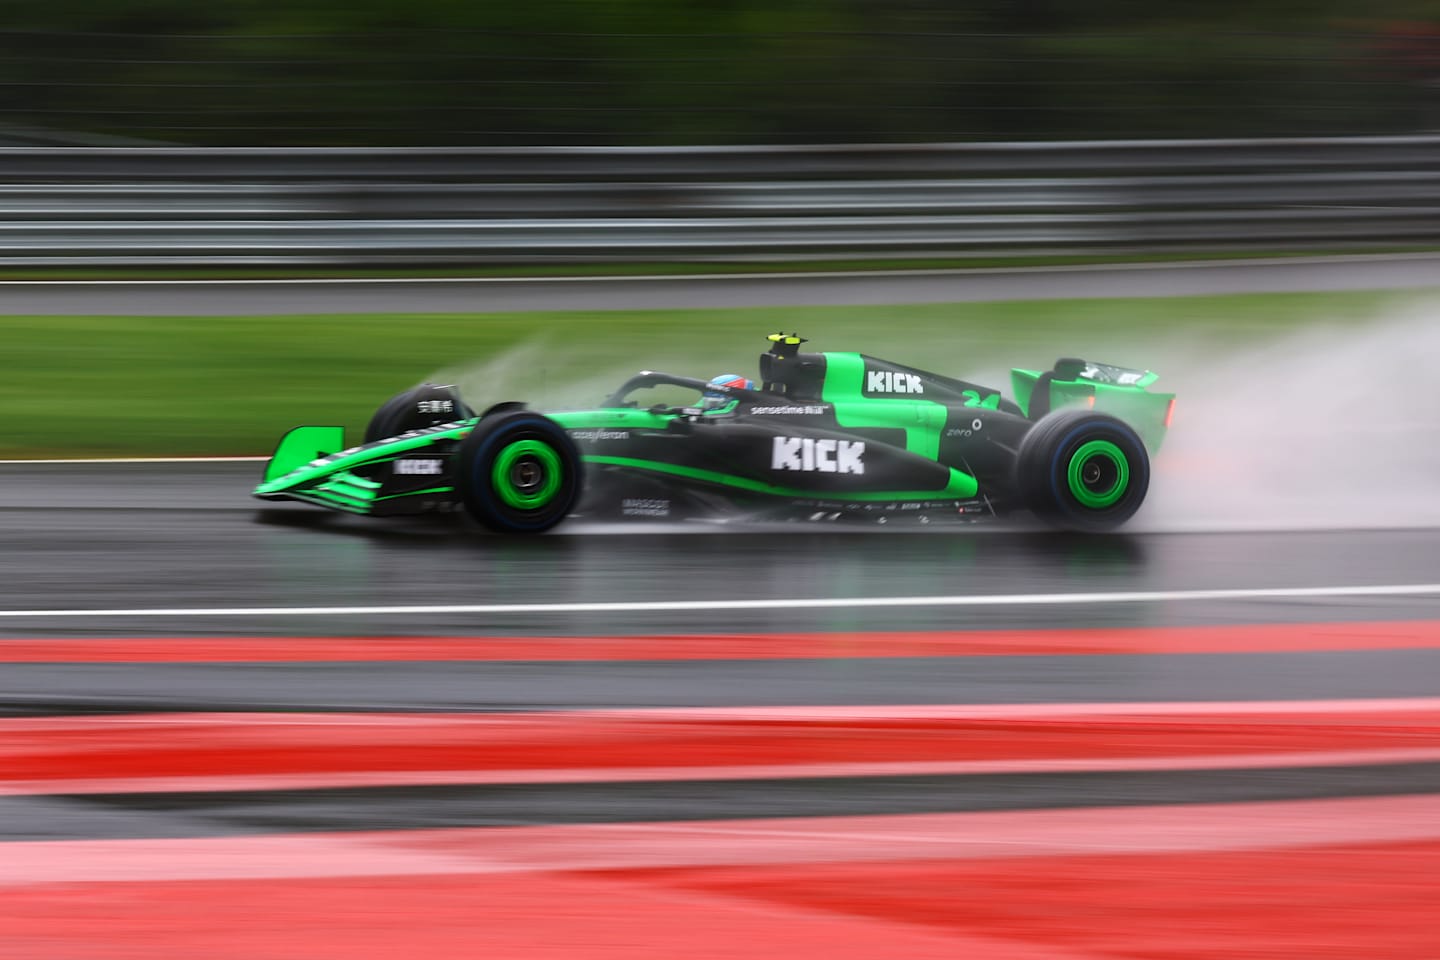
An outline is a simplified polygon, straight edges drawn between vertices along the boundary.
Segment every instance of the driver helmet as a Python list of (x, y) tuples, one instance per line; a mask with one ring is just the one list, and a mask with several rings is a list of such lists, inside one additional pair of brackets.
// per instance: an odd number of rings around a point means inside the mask
[[(729, 388), (752, 390), (757, 389), (754, 381), (736, 374), (722, 374), (712, 378), (707, 386), (717, 385)], [(701, 409), (706, 410), (714, 410), (726, 405), (735, 398), (727, 393), (707, 389), (702, 396)]]

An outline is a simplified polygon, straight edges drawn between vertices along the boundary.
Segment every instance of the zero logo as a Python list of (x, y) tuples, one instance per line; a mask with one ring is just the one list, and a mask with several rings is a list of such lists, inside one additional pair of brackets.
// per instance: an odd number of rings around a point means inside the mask
[(979, 418), (973, 419), (968, 427), (953, 427), (946, 430), (944, 436), (951, 438), (968, 438), (982, 430), (983, 426), (983, 421)]

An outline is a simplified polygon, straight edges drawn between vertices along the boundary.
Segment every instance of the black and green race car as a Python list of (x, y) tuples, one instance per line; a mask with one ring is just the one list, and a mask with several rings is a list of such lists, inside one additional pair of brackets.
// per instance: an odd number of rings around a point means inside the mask
[(856, 353), (802, 351), (803, 337), (776, 333), (761, 358), (758, 383), (735, 375), (707, 380), (648, 371), (635, 374), (594, 409), (538, 413), (508, 401), (476, 414), (452, 386), (423, 384), (393, 398), (375, 413), (360, 446), (346, 446), (341, 426), (298, 426), (279, 442), (254, 496), (267, 500), (297, 500), (364, 516), (387, 516), (462, 508), (490, 530), (514, 534), (543, 532), (571, 516), (624, 519), (748, 518), (823, 521), (858, 519), (879, 523), (973, 521), (1026, 510), (1057, 528), (1108, 531), (1126, 522), (1143, 503), (1150, 480), (1150, 456), (1159, 448), (1173, 414), (1174, 394), (1149, 392), (1154, 373), (1076, 359), (1059, 359), (1050, 371), (1012, 370), (1013, 400), (988, 387)]

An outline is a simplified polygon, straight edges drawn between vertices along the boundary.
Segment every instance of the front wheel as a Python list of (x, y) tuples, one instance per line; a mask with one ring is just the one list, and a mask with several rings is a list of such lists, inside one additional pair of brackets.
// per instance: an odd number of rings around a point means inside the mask
[(1113, 530), (1128, 520), (1140, 507), (1147, 493), (1150, 474), (1149, 458), (1142, 440), (1134, 430), (1117, 418), (1070, 407), (1046, 415), (1023, 437), (1017, 458), (1017, 484), (1026, 505), (1041, 518), (1058, 527), (1078, 531), (1097, 532)]
[(486, 417), (462, 440), (457, 452), (460, 492), (467, 511), (477, 522), (499, 533), (539, 533), (554, 527), (570, 513), (581, 491), (582, 469), (579, 453), (567, 433), (558, 424), (536, 413), (516, 411)]

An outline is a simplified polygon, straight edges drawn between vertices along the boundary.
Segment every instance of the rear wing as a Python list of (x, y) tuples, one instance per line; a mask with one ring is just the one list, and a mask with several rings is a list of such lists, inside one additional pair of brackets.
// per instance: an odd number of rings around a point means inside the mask
[[(1053, 371), (1058, 379), (1086, 380), (1091, 382), (1116, 386), (1147, 387), (1159, 379), (1158, 374), (1148, 371), (1089, 361), (1066, 359), (1057, 360)], [(1073, 376), (1061, 376), (1073, 373)]]
[(1073, 358), (1061, 358), (1050, 371), (1012, 369), (1012, 388), (1016, 401), (1029, 419), (1038, 420), (1052, 410), (1072, 406), (1086, 406), (1117, 417), (1132, 426), (1140, 435), (1152, 453), (1158, 451), (1173, 415), (1175, 394), (1151, 392), (1148, 388), (1160, 378), (1155, 372)]

